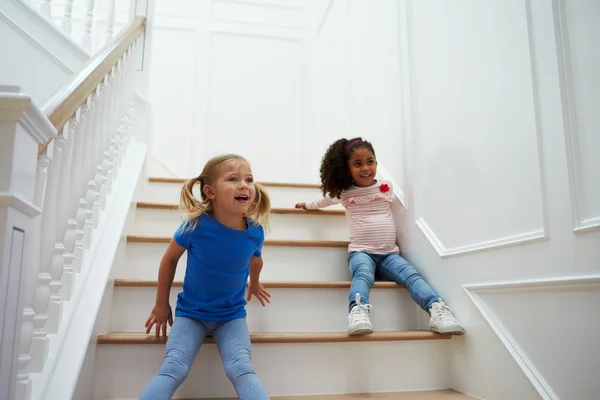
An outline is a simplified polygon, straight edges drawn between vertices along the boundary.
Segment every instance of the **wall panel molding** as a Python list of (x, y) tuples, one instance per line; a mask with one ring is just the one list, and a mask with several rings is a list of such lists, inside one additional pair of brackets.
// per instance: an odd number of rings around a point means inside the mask
[(573, 223), (573, 232), (577, 234), (600, 230), (600, 216), (586, 217), (582, 197), (583, 181), (579, 137), (579, 129), (576, 119), (576, 106), (574, 98), (572, 74), (570, 60), (570, 47), (568, 41), (568, 31), (563, 0), (553, 0), (552, 5), (555, 23), (555, 38), (557, 49), (557, 58), (558, 64), (565, 137), (567, 152), (568, 171)]
[[(527, 23), (527, 37), (532, 85), (533, 105), (540, 186), (540, 199), (542, 207), (542, 226), (529, 232), (522, 232), (489, 240), (452, 247), (447, 247), (427, 222), (425, 217), (415, 215), (415, 221), (417, 225), (439, 256), (445, 258), (493, 250), (537, 242), (550, 239), (548, 213), (546, 176), (543, 148), (543, 137), (540, 120), (538, 82), (532, 30), (531, 11), (531, 0), (527, 0), (524, 5), (525, 16)], [(399, 21), (400, 27), (401, 46), (405, 48), (400, 51), (403, 64), (409, 71), (403, 75), (403, 86), (408, 86), (408, 93), (403, 100), (403, 107), (409, 115), (407, 125), (412, 133), (412, 160), (418, 159), (420, 144), (418, 123), (415, 118), (417, 106), (413, 89), (415, 80), (414, 73), (414, 53), (412, 46), (411, 1), (402, 2), (400, 13), (404, 15), (404, 19)]]
[(463, 285), (463, 288), (487, 322), (538, 392), (544, 400), (560, 400), (529, 358), (523, 349), (480, 295), (486, 293), (504, 293), (508, 294), (518, 292), (563, 291), (575, 291), (579, 290), (600, 289), (600, 275), (591, 275), (587, 276), (570, 276), (544, 279), (520, 280), (504, 282), (471, 284)]

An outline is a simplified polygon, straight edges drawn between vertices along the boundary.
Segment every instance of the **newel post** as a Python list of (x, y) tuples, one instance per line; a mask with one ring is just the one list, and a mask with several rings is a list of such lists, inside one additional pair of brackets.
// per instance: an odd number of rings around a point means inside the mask
[(29, 399), (31, 386), (27, 366), (30, 360), (30, 349), (33, 338), (33, 306), (37, 277), (36, 262), (33, 256), (37, 253), (36, 220), (41, 214), (40, 204), (36, 204), (36, 195), (38, 160), (38, 146), (56, 135), (56, 131), (47, 119), (32, 102), (31, 97), (20, 92), (19, 87), (9, 86), (0, 86), (0, 399)]

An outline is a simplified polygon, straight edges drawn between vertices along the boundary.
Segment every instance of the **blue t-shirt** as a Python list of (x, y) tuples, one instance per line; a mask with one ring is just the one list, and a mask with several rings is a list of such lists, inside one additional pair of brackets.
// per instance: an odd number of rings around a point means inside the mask
[(222, 225), (209, 211), (200, 216), (194, 230), (183, 232), (181, 226), (173, 236), (177, 244), (187, 250), (187, 265), (182, 291), (178, 296), (175, 316), (182, 316), (202, 321), (228, 321), (246, 316), (245, 288), (247, 283), (251, 256), (260, 257), (264, 238), (264, 231), (261, 225), (250, 219), (247, 219), (248, 226), (246, 230), (235, 230)]

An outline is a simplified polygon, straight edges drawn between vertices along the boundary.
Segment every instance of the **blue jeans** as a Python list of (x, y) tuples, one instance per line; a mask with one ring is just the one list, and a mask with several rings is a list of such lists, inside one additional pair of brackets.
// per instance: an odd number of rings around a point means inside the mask
[(226, 322), (204, 322), (185, 317), (176, 317), (166, 344), (165, 360), (158, 374), (149, 382), (139, 400), (169, 400), (177, 389), (186, 378), (193, 362), (206, 336), (210, 333), (214, 338), (223, 362), (226, 374), (233, 385), (240, 400), (268, 400), (269, 396), (261, 382), (255, 374), (251, 361), (251, 344), (245, 317)]
[(369, 296), (369, 292), (376, 278), (383, 281), (392, 281), (405, 286), (413, 300), (424, 310), (429, 313), (430, 306), (439, 299), (438, 295), (431, 287), (421, 276), (416, 269), (397, 253), (387, 254), (373, 254), (365, 252), (350, 252), (348, 256), (349, 267), (352, 274), (352, 280), (349, 297), (349, 311), (355, 306), (355, 294), (359, 292), (361, 304), (368, 304)]

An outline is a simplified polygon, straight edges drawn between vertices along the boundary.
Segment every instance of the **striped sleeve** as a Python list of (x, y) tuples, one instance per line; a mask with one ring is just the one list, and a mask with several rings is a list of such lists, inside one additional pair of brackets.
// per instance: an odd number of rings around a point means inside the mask
[(323, 198), (314, 200), (314, 201), (306, 203), (306, 208), (309, 209), (315, 209), (324, 208), (332, 205), (341, 203), (341, 199), (336, 198), (324, 197)]

